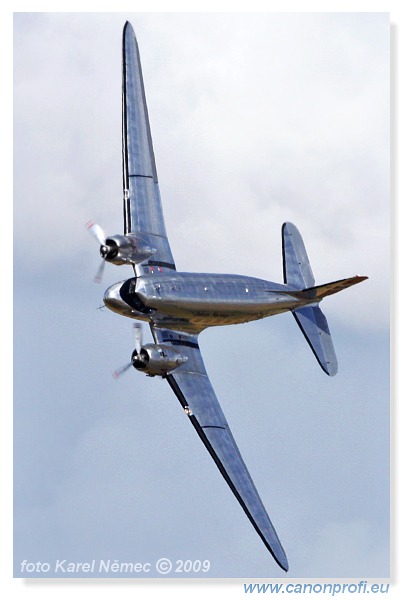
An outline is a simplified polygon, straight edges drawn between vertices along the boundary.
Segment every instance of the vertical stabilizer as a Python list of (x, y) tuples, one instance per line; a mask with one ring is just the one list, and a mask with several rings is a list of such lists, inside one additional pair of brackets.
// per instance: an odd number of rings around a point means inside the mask
[(282, 230), (283, 273), (284, 281), (286, 284), (301, 290), (315, 286), (315, 281), (305, 247), (301, 235), (296, 227), (291, 223), (283, 223)]

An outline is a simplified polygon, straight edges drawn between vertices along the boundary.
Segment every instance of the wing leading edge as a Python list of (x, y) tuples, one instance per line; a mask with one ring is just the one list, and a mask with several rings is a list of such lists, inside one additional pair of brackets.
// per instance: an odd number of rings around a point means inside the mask
[(208, 378), (199, 347), (197, 335), (190, 335), (157, 328), (153, 326), (152, 330), (154, 338), (157, 343), (172, 344), (179, 351), (183, 346), (183, 352), (189, 358), (186, 362), (166, 377), (169, 384), (185, 410), (196, 431), (209, 452), (221, 473), (268, 550), (279, 565), (283, 570), (288, 571), (288, 561), (276, 532), (265, 509), (254, 484), (233, 437), (214, 391)]
[(124, 234), (132, 233), (138, 236), (155, 251), (148, 264), (175, 269), (175, 265), (166, 234), (150, 127), (138, 46), (133, 28), (130, 23), (126, 22), (123, 33), (122, 64), (122, 151), (124, 202)]

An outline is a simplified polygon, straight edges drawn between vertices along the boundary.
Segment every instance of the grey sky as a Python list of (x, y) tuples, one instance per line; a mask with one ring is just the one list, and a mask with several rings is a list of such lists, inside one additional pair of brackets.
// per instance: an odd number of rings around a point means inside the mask
[(286, 315), (242, 326), (209, 330), (200, 336), (205, 363), (232, 430), (288, 555), (291, 577), (387, 577), (389, 566), (389, 420), (389, 16), (381, 13), (197, 14), (48, 13), (15, 15), (15, 183), (15, 361), (25, 365), (15, 378), (15, 569), (22, 560), (85, 560), (104, 558), (144, 561), (162, 557), (211, 560), (211, 577), (282, 577), (164, 382), (131, 372), (117, 384), (109, 374), (129, 359), (132, 350), (131, 323), (120, 317), (96, 310), (106, 286), (130, 275), (130, 269), (107, 267), (102, 287), (91, 283), (99, 262), (97, 248), (83, 226), (91, 217), (112, 234), (122, 230), (120, 133), (121, 31), (126, 18), (133, 23), (139, 42), (166, 224), (177, 266), (181, 270), (234, 272), (282, 281), (280, 227), (286, 219), (300, 227), (318, 284), (359, 273), (370, 276), (368, 281), (324, 302), (340, 363), (340, 372), (333, 380), (322, 374), (292, 318)]

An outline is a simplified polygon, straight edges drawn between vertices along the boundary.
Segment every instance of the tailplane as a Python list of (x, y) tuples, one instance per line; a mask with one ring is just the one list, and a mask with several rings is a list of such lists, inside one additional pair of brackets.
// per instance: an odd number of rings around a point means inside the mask
[(314, 304), (291, 311), (295, 319), (322, 369), (330, 376), (336, 375), (338, 368), (337, 359), (327, 321), (325, 316), (317, 304)]
[(287, 293), (302, 300), (308, 300), (309, 304), (293, 310), (292, 313), (304, 336), (312, 350), (320, 366), (328, 375), (332, 376), (336, 374), (338, 368), (336, 355), (326, 317), (319, 307), (319, 302), (325, 297), (340, 291), (367, 279), (367, 277), (358, 276), (340, 280), (315, 287), (315, 281), (304, 244), (298, 229), (292, 223), (284, 223), (282, 229), (283, 271), (284, 283), (293, 288)]
[(321, 285), (303, 289), (289, 291), (288, 294), (305, 300), (320, 301), (325, 297), (339, 292), (365, 280), (369, 277), (356, 275), (356, 276), (340, 280)]

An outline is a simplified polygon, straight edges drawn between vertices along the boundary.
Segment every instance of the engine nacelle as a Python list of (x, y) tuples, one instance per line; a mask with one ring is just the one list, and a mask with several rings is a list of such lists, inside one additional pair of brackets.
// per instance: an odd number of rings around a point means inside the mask
[(126, 235), (116, 235), (106, 238), (105, 243), (100, 246), (100, 255), (107, 261), (119, 265), (129, 263), (133, 264), (141, 262), (153, 255), (156, 251), (155, 249), (150, 247), (144, 241), (133, 235), (130, 234)]
[(158, 375), (163, 376), (172, 371), (188, 360), (187, 357), (182, 354), (172, 346), (155, 344), (146, 344), (141, 349), (140, 354), (135, 350), (132, 355), (132, 365), (138, 370), (144, 372), (148, 375), (153, 376)]

